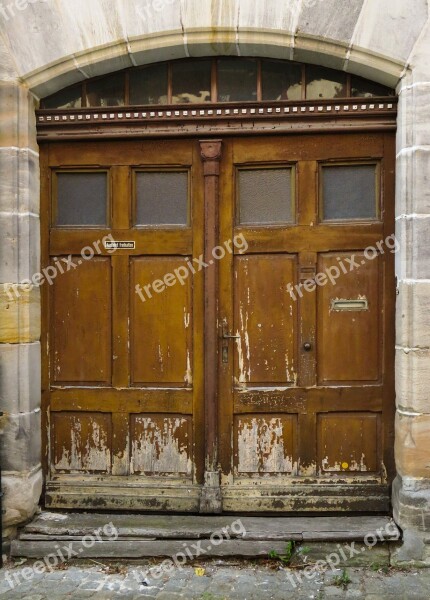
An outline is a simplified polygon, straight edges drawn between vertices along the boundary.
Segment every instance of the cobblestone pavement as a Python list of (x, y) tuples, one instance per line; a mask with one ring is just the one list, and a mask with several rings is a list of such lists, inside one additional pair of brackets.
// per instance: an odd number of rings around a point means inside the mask
[(0, 599), (51, 600), (70, 598), (77, 600), (90, 598), (96, 600), (116, 598), (170, 600), (179, 599), (222, 600), (231, 599), (252, 600), (326, 599), (335, 598), (375, 600), (379, 599), (430, 600), (430, 569), (389, 570), (385, 573), (371, 569), (359, 568), (322, 572), (318, 572), (312, 580), (305, 578), (303, 570), (291, 569), (266, 561), (214, 560), (186, 566), (167, 575), (154, 570), (161, 562), (95, 562), (74, 562), (58, 570), (36, 574), (32, 568), (34, 561), (28, 561), (18, 566), (8, 565), (0, 571)]

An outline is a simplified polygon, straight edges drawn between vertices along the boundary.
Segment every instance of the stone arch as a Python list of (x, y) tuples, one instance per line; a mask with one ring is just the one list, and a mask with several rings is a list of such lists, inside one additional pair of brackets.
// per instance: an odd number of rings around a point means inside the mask
[[(87, 49), (79, 55), (79, 67), (76, 66), (76, 56), (64, 57), (51, 64), (26, 74), (21, 77), (32, 93), (39, 98), (52, 94), (71, 84), (96, 76), (105, 75), (124, 68), (189, 57), (234, 56), (252, 56), (288, 60), (320, 65), (354, 74), (374, 81), (390, 87), (396, 87), (405, 71), (405, 63), (396, 59), (376, 54), (367, 49), (357, 49), (351, 54), (346, 45), (336, 40), (316, 38), (312, 36), (306, 36), (293, 40), (290, 34), (284, 32), (261, 31), (257, 29), (248, 30), (244, 36), (245, 41), (239, 45), (235, 40), (235, 32), (224, 30), (214, 34), (212, 30), (203, 28), (188, 35), (185, 46), (183, 34), (178, 32), (163, 32), (156, 36), (142, 36), (134, 41), (133, 51), (122, 42), (115, 42), (106, 47), (96, 47)], [(212, 42), (202, 44), (201, 42), (206, 36), (214, 38)]]

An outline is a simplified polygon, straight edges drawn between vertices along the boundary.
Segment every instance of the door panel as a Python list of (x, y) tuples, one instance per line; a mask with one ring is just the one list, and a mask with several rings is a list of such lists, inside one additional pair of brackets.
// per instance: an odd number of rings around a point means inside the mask
[[(203, 180), (198, 141), (163, 142), (113, 142), (116, 151), (111, 154), (104, 143), (54, 144), (43, 148), (45, 199), (44, 219), (47, 235), (43, 260), (47, 264), (66, 264), (69, 254), (77, 266), (56, 275), (53, 287), (44, 286), (44, 402), (51, 424), (47, 461), (46, 504), (53, 507), (198, 511), (204, 461), (202, 348), (203, 344), (203, 278), (198, 274), (191, 278), (187, 265), (203, 253)], [(111, 241), (129, 241), (124, 248), (111, 250), (104, 242), (107, 235)], [(102, 203), (106, 213), (105, 226), (99, 226)], [(87, 206), (78, 199), (88, 193), (90, 201)]]
[(380, 458), (379, 438), (380, 434), (380, 414), (364, 413), (351, 414), (334, 412), (330, 414), (319, 414), (318, 419), (318, 450), (319, 458), (318, 462), (322, 474), (363, 472), (364, 473), (377, 473), (380, 468), (379, 462)]
[(297, 326), (297, 308), (287, 291), (287, 283), (293, 280), (295, 268), (295, 257), (282, 255), (235, 256), (235, 298), (234, 331), (239, 337), (236, 344), (234, 377), (237, 385), (246, 388), (250, 386), (275, 382), (283, 385), (294, 384), (297, 368), (295, 331)]
[(150, 476), (172, 476), (180, 475), (191, 479), (193, 473), (192, 464), (192, 418), (181, 415), (172, 415), (165, 417), (158, 415), (131, 415), (131, 430), (132, 448), (131, 453), (132, 473)]
[(152, 298), (146, 297), (144, 302), (134, 291), (138, 282), (162, 282), (167, 273), (174, 275), (176, 269), (184, 269), (185, 261), (180, 257), (132, 258), (131, 297), (132, 306), (130, 326), (131, 338), (132, 383), (147, 385), (173, 385), (177, 387), (192, 385), (192, 281), (189, 277), (182, 286), (178, 283), (171, 286), (159, 283), (159, 292), (150, 291)]
[[(342, 382), (376, 382), (381, 380), (380, 357), (381, 341), (380, 274), (379, 270), (380, 256), (370, 262), (361, 251), (354, 253), (340, 253), (320, 254), (318, 264), (318, 272), (326, 273), (342, 264), (348, 272), (340, 274), (334, 285), (328, 284), (323, 287), (318, 287), (318, 344), (317, 359), (319, 384), (331, 384), (336, 385)], [(359, 267), (350, 272), (351, 264), (358, 263)]]
[(296, 444), (297, 430), (297, 420), (295, 416), (282, 414), (268, 417), (241, 415), (235, 417), (234, 437), (235, 443), (235, 476), (257, 477), (270, 475), (271, 477), (286, 474), (297, 473), (297, 448)]
[(52, 354), (52, 380), (59, 383), (79, 384), (88, 383), (103, 385), (111, 385), (111, 325), (112, 321), (111, 290), (111, 270), (109, 258), (99, 257), (84, 263), (81, 258), (73, 256), (72, 261), (76, 264), (82, 262), (76, 270), (66, 272), (56, 278), (53, 283)]
[[(389, 505), (389, 485), (392, 472), (393, 350), (393, 317), (394, 293), (393, 256), (387, 249), (376, 256), (368, 250), (393, 232), (393, 136), (373, 135), (279, 137), (224, 141), (220, 234), (222, 239), (243, 234), (248, 248), (220, 264), (220, 320), (236, 337), (219, 341), (224, 350), (220, 371), (220, 429), (223, 505), (227, 511), (386, 510)], [(288, 168), (292, 179), (277, 176), (274, 184), (243, 186), (243, 173), (261, 174), (281, 173)], [(229, 450), (229, 439), (233, 438), (233, 451)], [(244, 200), (245, 189), (250, 197)]]
[(53, 467), (56, 473), (94, 473), (107, 474), (111, 473), (112, 459), (111, 455), (112, 443), (112, 423), (110, 415), (90, 412), (84, 414), (76, 412), (53, 413), (52, 429)]

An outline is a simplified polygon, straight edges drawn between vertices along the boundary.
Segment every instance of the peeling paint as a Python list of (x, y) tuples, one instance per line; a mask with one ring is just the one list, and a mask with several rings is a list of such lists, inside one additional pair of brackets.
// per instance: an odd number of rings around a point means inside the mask
[(160, 371), (163, 372), (164, 370), (164, 361), (162, 349), (160, 343), (158, 346), (158, 361), (160, 365)]
[(63, 446), (60, 460), (56, 463), (55, 468), (58, 470), (73, 471), (108, 471), (110, 466), (111, 456), (107, 434), (94, 419), (90, 421), (91, 430), (85, 435), (83, 429), (81, 420), (78, 418), (73, 418), (71, 424), (69, 447)]
[(184, 378), (184, 382), (189, 386), (191, 386), (193, 382), (192, 372), (190, 354), (189, 350), (187, 350), (187, 369)]
[(337, 461), (332, 464), (330, 464), (329, 458), (326, 456), (322, 461), (322, 465), (323, 471), (328, 472), (350, 471), (354, 471), (367, 472), (368, 470), (365, 460), (365, 456), (363, 453), (361, 456), (360, 462), (358, 462), (354, 459)]
[(316, 474), (316, 463), (314, 462), (310, 464), (306, 465), (301, 465), (299, 460), (299, 472), (300, 476), (304, 477), (308, 477), (315, 476)]
[(243, 307), (241, 304), (239, 313), (240, 317), (240, 330), (236, 331), (236, 335), (240, 335), (240, 339), (237, 340), (238, 361), (239, 373), (239, 383), (243, 384), (251, 380), (251, 363), (250, 348), (249, 335), (247, 330), (249, 317), (248, 312), (243, 313)]
[(253, 418), (244, 422), (239, 420), (238, 425), (238, 472), (263, 473), (284, 473), (293, 471), (293, 458), (290, 456), (286, 456), (283, 425), (280, 418), (262, 419)]
[(190, 476), (192, 472), (192, 463), (189, 457), (188, 420), (180, 417), (160, 419), (157, 423), (149, 417), (136, 417), (135, 425), (136, 429), (136, 436), (132, 443), (132, 472), (142, 472), (150, 474), (171, 473), (185, 473)]

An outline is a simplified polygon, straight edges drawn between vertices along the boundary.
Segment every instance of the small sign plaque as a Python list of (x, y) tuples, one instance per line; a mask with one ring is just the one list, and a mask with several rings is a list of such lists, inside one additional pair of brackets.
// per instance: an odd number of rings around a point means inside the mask
[(109, 250), (126, 249), (130, 250), (134, 250), (135, 248), (135, 241), (122, 241), (106, 240), (104, 243), (106, 249)]

